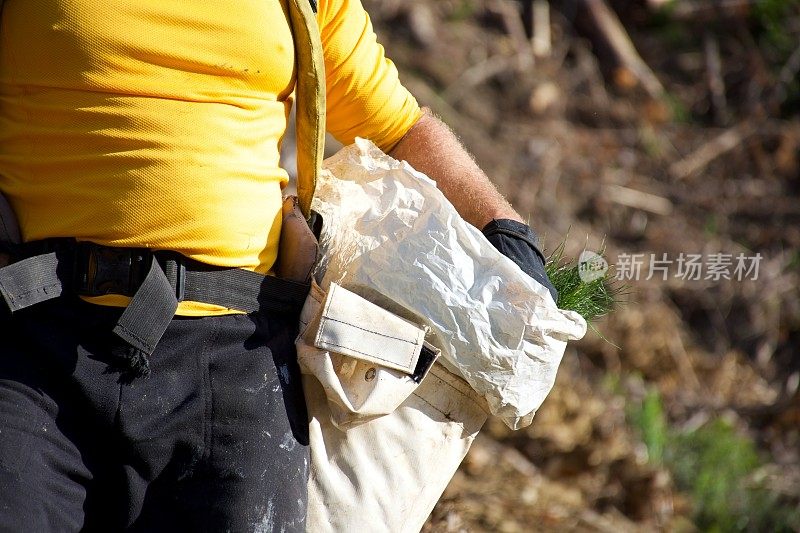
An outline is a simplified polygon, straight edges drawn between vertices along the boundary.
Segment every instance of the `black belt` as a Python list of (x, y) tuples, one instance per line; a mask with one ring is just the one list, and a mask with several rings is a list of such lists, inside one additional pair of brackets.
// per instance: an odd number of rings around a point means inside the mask
[(241, 269), (213, 267), (190, 259), (174, 252), (132, 248), (116, 248), (68, 239), (49, 239), (15, 246), (10, 250), (13, 263), (0, 269), (0, 294), (11, 313), (60, 296), (65, 292), (82, 296), (117, 294), (131, 297), (131, 301), (114, 327), (114, 332), (133, 347), (147, 356), (151, 355), (174, 315), (179, 302), (184, 300), (208, 303), (245, 312), (263, 311), (299, 314), (309, 290), (309, 284), (276, 278)]

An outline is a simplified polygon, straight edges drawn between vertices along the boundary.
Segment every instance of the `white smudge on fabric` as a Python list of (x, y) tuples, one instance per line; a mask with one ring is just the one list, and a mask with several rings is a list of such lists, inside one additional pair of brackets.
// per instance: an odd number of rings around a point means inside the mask
[(255, 525), (254, 529), (254, 533), (272, 533), (273, 529), (273, 523), (274, 505), (271, 499), (270, 501), (269, 499), (266, 510), (261, 517), (259, 521)]
[(284, 437), (282, 442), (279, 446), (280, 448), (291, 452), (295, 447), (297, 443), (294, 438), (291, 432), (288, 432)]
[(290, 379), (289, 370), (287, 365), (280, 365), (279, 367), (279, 371), (281, 375), (281, 381), (286, 384), (290, 384)]

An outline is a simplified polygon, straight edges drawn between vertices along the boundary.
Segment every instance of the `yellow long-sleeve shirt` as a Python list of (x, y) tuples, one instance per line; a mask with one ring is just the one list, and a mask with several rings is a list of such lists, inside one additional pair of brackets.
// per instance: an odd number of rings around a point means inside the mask
[[(25, 241), (67, 236), (108, 245), (173, 250), (208, 264), (268, 272), (275, 260), (280, 226), (281, 191), (289, 177), (279, 166), (279, 147), (286, 127), (294, 83), (294, 48), (284, 0), (137, 0), (4, 0), (0, 36), (0, 188), (15, 209)], [(399, 83), (397, 72), (376, 41), (369, 18), (358, 0), (320, 0), (318, 18), (325, 54), (328, 129), (345, 144), (357, 136), (368, 137), (385, 150), (394, 145), (421, 115), (416, 101)], [(203, 314), (222, 310), (185, 301), (178, 310), (182, 314)], [(119, 298), (104, 299), (105, 303), (120, 303)]]

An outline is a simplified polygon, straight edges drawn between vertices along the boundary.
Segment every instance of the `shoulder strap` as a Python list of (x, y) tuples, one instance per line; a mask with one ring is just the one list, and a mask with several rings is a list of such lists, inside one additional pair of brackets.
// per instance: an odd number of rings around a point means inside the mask
[(325, 114), (326, 105), (324, 60), (320, 32), (316, 19), (316, 0), (288, 0), (292, 30), (294, 35), (296, 71), (296, 107), (297, 176), (297, 188), (300, 207), (304, 216), (308, 219), (311, 211), (311, 203), (324, 154)]

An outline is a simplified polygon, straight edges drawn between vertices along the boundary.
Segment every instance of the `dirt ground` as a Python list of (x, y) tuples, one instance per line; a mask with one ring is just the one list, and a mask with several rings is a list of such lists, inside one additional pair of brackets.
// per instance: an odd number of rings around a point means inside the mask
[[(631, 71), (609, 59), (586, 24), (581, 1), (550, 2), (551, 50), (533, 54), (531, 2), (503, 0), (365, 0), (379, 35), (412, 92), (453, 127), (478, 160), (551, 249), (566, 238), (568, 255), (576, 258), (582, 249), (599, 250), (617, 268), (634, 254), (643, 254), (642, 276), (624, 281), (630, 293), (624, 306), (595, 325), (597, 330), (568, 349), (555, 388), (529, 428), (515, 433), (492, 421), (483, 431), (427, 523), (425, 531), (586, 531), (695, 530), (697, 502), (679, 487), (671, 470), (652, 458), (641, 429), (630, 418), (648, 395), (659, 395), (669, 428), (695, 429), (720, 418), (756, 444), (767, 486), (788, 506), (800, 503), (800, 297), (800, 126), (797, 75), (800, 63), (764, 44), (764, 22), (755, 27), (753, 10), (666, 17), (651, 0), (611, 2), (644, 62), (665, 90), (655, 97)], [(761, 258), (757, 279), (686, 279), (678, 273), (680, 254), (701, 254), (707, 265), (713, 254)], [(666, 275), (657, 270), (647, 279), (652, 258), (670, 261)], [(799, 24), (784, 22), (783, 33), (800, 43)]]

